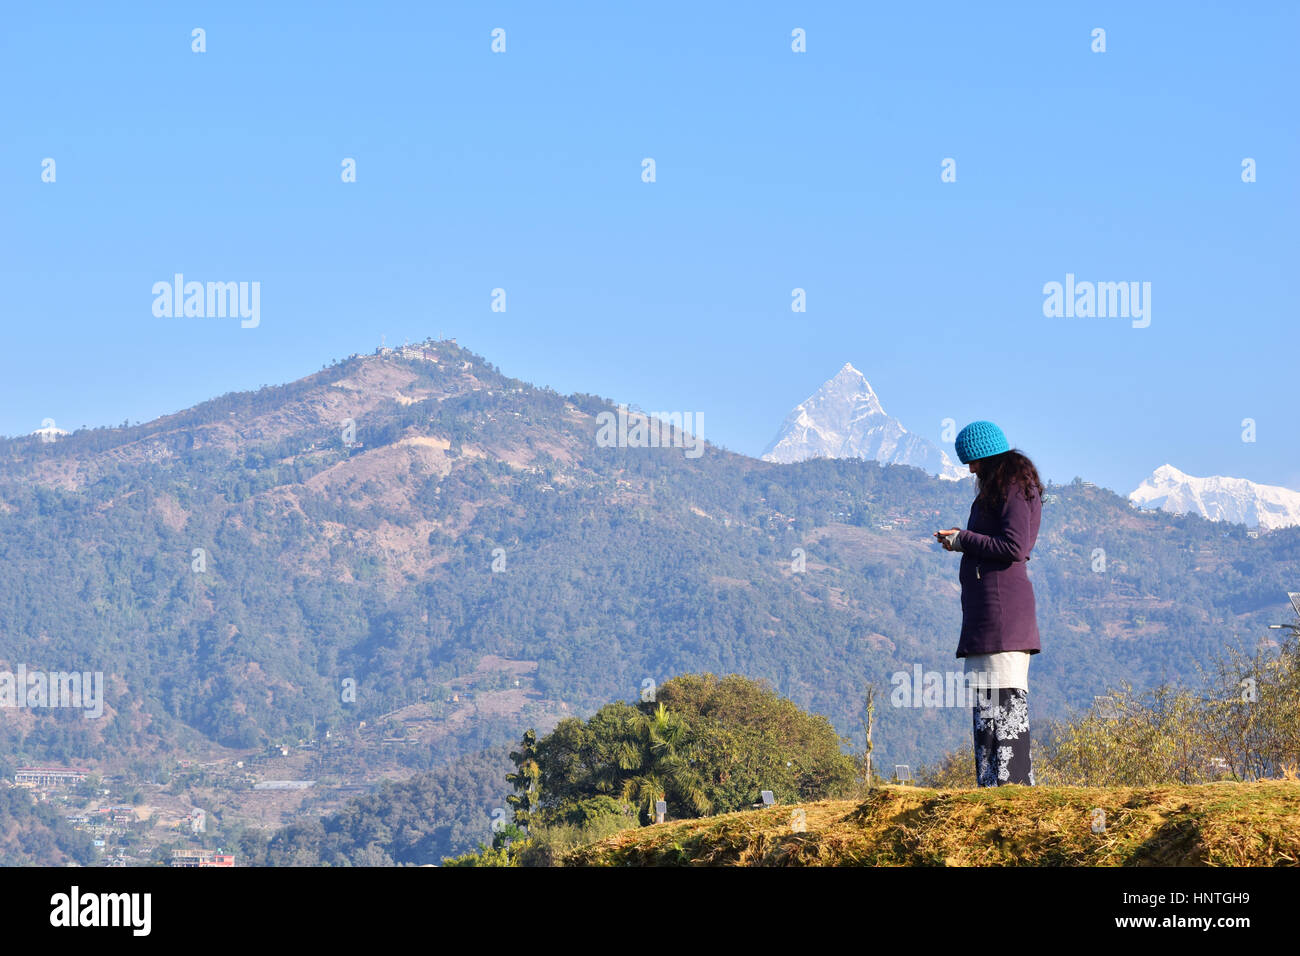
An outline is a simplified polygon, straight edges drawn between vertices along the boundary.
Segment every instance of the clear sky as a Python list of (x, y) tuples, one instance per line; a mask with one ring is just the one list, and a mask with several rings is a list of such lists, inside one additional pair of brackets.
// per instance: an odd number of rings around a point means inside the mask
[[(589, 391), (650, 409), (703, 412), (705, 438), (757, 456), (789, 410), (849, 361), (868, 375), (888, 412), (938, 442), (942, 420), (993, 419), (1057, 481), (1078, 475), (1125, 492), (1166, 461), (1193, 475), (1224, 474), (1300, 489), (1296, 286), (1300, 176), (1300, 5), (1293, 3), (326, 3), (13, 3), (0, 24), (0, 274), (7, 297), (0, 351), (0, 434), (146, 420), (226, 392), (296, 379), (352, 352), (438, 335), (453, 336), (509, 374), (562, 392)], [(195, 281), (260, 281), (259, 326), (228, 318), (154, 316), (152, 286), (179, 273)], [(1044, 317), (1044, 285), (1075, 280), (1151, 283), (1149, 327), (1116, 317)], [(806, 289), (807, 312), (791, 311), (792, 289)], [(507, 311), (492, 312), (492, 289), (505, 288)], [(343, 159), (356, 160), (356, 183), (341, 181)], [(206, 53), (192, 52), (192, 29), (205, 30)], [(806, 53), (791, 51), (794, 29), (806, 30)], [(642, 182), (642, 159), (655, 160), (656, 182)], [(1244, 158), (1255, 160), (1257, 182), (1242, 182)], [(505, 29), (505, 53), (492, 52), (493, 29)], [(1256, 442), (1242, 442), (1244, 418), (1256, 421)], [(956, 182), (940, 181), (947, 158), (956, 161)], [(1093, 52), (1095, 27), (1105, 29), (1105, 53)], [(55, 182), (42, 182), (44, 159), (54, 159)]]

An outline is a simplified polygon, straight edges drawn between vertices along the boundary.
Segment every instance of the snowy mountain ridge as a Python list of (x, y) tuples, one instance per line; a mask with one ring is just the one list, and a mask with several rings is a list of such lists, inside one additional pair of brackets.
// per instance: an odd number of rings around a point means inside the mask
[(1300, 524), (1300, 493), (1284, 487), (1260, 484), (1245, 479), (1220, 476), (1197, 477), (1186, 474), (1168, 463), (1156, 469), (1151, 476), (1128, 496), (1140, 508), (1158, 508), (1167, 512), (1196, 513), (1209, 520), (1234, 522), (1270, 530)]
[(836, 374), (790, 412), (761, 456), (763, 460), (781, 463), (790, 463), (818, 457), (872, 459), (883, 463), (911, 465), (948, 480), (958, 480), (969, 475), (966, 470), (952, 461), (937, 445), (908, 431), (899, 420), (887, 414), (866, 376), (847, 362)]

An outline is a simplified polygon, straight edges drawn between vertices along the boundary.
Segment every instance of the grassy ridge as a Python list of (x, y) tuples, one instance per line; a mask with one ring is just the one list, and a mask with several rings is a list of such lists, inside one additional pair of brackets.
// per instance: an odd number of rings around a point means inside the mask
[[(1269, 781), (1127, 788), (1004, 787), (956, 791), (894, 786), (875, 789), (866, 801), (837, 800), (730, 814), (630, 830), (567, 855), (564, 864), (583, 866), (830, 866), (834, 865), (1035, 866), (1267, 866), (1300, 864), (1300, 785), (1294, 782)], [(802, 809), (807, 832), (792, 831), (792, 814)], [(1098, 808), (1105, 813), (1103, 832), (1093, 833)]]

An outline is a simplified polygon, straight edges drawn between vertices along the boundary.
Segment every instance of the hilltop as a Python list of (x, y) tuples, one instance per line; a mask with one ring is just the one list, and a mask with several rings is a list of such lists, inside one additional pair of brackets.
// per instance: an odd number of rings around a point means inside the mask
[[(770, 808), (633, 829), (569, 854), (563, 864), (573, 866), (1289, 866), (1300, 865), (1300, 784), (1271, 781), (1135, 788), (1002, 787), (965, 790), (935, 790), (903, 786), (878, 787), (865, 802), (842, 800)], [(805, 833), (792, 830), (792, 814), (802, 811)], [(1104, 819), (1104, 830), (1094, 833), (1093, 826)]]

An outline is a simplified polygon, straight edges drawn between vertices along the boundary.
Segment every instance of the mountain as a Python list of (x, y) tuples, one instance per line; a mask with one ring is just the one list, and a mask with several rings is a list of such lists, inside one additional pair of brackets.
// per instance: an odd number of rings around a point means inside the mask
[(761, 456), (763, 460), (780, 463), (790, 463), (815, 458), (863, 458), (890, 464), (910, 465), (946, 479), (959, 480), (968, 474), (933, 443), (907, 431), (900, 421), (886, 413), (866, 377), (847, 362), (837, 374), (791, 411)]
[(1178, 513), (1198, 514), (1208, 520), (1232, 522), (1269, 530), (1300, 525), (1300, 493), (1284, 487), (1259, 484), (1245, 479), (1216, 476), (1201, 478), (1186, 474), (1169, 464), (1164, 464), (1128, 496), (1139, 507)]
[[(26, 764), (89, 767), (129, 797), (134, 787), (182, 818), (189, 806), (211, 807), (215, 830), (244, 818), (262, 827), (296, 821), (301, 799), (326, 812), (380, 781), (433, 770), (618, 700), (629, 700), (681, 673), (739, 674), (766, 682), (801, 708), (825, 715), (860, 748), (864, 689), (887, 701), (896, 675), (961, 669), (954, 655), (961, 619), (956, 557), (939, 549), (930, 532), (965, 520), (971, 486), (859, 457), (774, 464), (706, 444), (701, 455), (672, 442), (600, 441), (621, 403), (586, 393), (563, 395), (511, 377), (452, 340), (346, 358), (291, 383), (225, 395), (140, 425), (79, 430), (50, 442), (29, 435), (0, 440), (0, 672), (103, 672), (102, 718), (57, 708), (0, 706), (0, 774)], [(1133, 509), (1123, 497), (1081, 482), (1051, 487), (1031, 565), (1044, 648), (1033, 664), (1034, 712), (1042, 721), (1062, 716), (1124, 679), (1137, 688), (1182, 675), (1237, 638), (1251, 647), (1277, 618), (1300, 575), (1300, 527), (1249, 539), (1245, 528)], [(878, 706), (874, 753), (882, 766), (923, 764), (970, 740), (966, 708)], [(268, 806), (257, 781), (318, 781)], [(473, 814), (448, 806), (449, 818), (489, 822), (494, 804)]]

